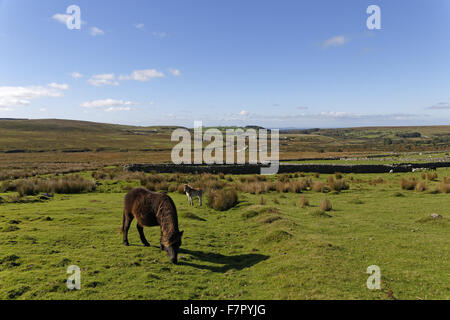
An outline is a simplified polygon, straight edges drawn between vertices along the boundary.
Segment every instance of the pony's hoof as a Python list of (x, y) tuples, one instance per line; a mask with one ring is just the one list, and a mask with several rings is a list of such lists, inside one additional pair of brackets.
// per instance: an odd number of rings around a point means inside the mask
[(149, 243), (145, 243), (144, 246), (146, 247), (150, 247), (150, 244)]
[(129, 246), (129, 243), (126, 241), (125, 241), (122, 243), (126, 246)]

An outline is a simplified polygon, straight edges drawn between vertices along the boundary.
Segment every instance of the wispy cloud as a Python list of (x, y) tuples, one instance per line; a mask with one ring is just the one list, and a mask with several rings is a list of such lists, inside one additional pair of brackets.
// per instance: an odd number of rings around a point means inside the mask
[(63, 14), (57, 13), (52, 16), (52, 20), (53, 19), (60, 23), (65, 24), (66, 24), (69, 18), (71, 18), (71, 16), (67, 14)]
[(134, 27), (138, 29), (142, 29), (146, 26), (142, 23), (136, 23), (138, 24), (134, 24)]
[(161, 38), (166, 38), (168, 35), (168, 33), (164, 32), (152, 32), (152, 35), (156, 38), (163, 39)]
[(81, 73), (77, 72), (73, 72), (69, 75), (74, 79), (79, 79), (83, 77), (83, 75)]
[(90, 32), (89, 32), (91, 36), (97, 36), (104, 35), (105, 33), (104, 31), (99, 28), (94, 26), (90, 28)]
[(440, 102), (438, 103), (427, 108), (427, 109), (438, 110), (443, 110), (450, 109), (450, 103), (446, 102)]
[(117, 81), (114, 73), (110, 73), (106, 74), (102, 74), (94, 75), (87, 81), (92, 85), (98, 87), (106, 85), (111, 85), (115, 86), (119, 85), (119, 82)]
[(332, 47), (336, 47), (344, 45), (350, 41), (351, 40), (347, 37), (343, 35), (339, 35), (328, 39), (323, 42), (322, 45), (325, 48)]
[(109, 99), (104, 99), (88, 101), (82, 103), (80, 106), (86, 108), (94, 108), (113, 107), (120, 107), (133, 105), (137, 104), (136, 102), (121, 100), (123, 99), (119, 100), (108, 98)]
[(180, 70), (176, 69), (169, 69), (169, 71), (172, 75), (176, 76), (180, 76), (181, 74)]
[(63, 90), (67, 90), (69, 89), (69, 85), (65, 84), (60, 84), (53, 82), (47, 85), (50, 87), (56, 89)]
[(146, 82), (154, 78), (161, 78), (165, 76), (162, 72), (158, 71), (155, 69), (147, 69), (143, 70), (135, 70), (129, 75), (121, 75), (118, 80), (134, 80), (142, 82)]
[[(52, 19), (62, 24), (66, 25), (68, 20), (73, 18), (72, 17), (72, 16), (68, 14), (57, 13), (52, 16)], [(85, 21), (81, 20), (81, 24), (88, 24)]]
[(6, 86), (0, 87), (0, 107), (9, 109), (16, 106), (25, 106), (30, 105), (32, 100), (44, 97), (60, 97), (64, 96), (62, 91), (68, 89), (68, 85), (62, 84), (52, 83), (47, 86)]
[(129, 107), (111, 107), (104, 110), (107, 112), (124, 111), (132, 111), (133, 109)]
[(249, 115), (249, 112), (245, 110), (241, 110), (239, 113), (240, 116), (245, 116)]

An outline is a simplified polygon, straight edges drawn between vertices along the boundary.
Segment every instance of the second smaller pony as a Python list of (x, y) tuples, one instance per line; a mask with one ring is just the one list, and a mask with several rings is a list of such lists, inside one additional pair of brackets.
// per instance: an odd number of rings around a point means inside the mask
[(199, 189), (193, 188), (187, 184), (185, 184), (184, 187), (184, 191), (186, 194), (188, 198), (189, 202), (189, 204), (193, 206), (193, 197), (198, 197), (200, 207), (202, 204), (202, 200), (203, 190)]

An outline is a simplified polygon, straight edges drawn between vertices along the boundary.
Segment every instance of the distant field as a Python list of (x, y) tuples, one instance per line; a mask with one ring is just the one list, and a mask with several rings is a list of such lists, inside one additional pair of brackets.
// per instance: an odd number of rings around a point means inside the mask
[[(175, 127), (138, 127), (67, 120), (53, 120), (0, 120), (0, 176), (8, 176), (10, 171), (15, 176), (38, 173), (66, 172), (101, 168), (107, 165), (122, 165), (130, 163), (171, 163), (171, 151), (176, 142), (171, 141), (171, 134)], [(280, 160), (300, 159), (354, 158), (353, 163), (379, 163), (380, 159), (363, 160), (366, 156), (384, 154), (393, 154), (385, 157), (387, 162), (400, 162), (409, 158), (406, 162), (421, 161), (426, 156), (437, 157), (431, 151), (447, 159), (450, 146), (450, 126), (433, 126), (431, 127), (389, 127), (367, 128), (332, 129), (288, 130), (280, 133)], [(399, 158), (391, 161), (392, 156)]]

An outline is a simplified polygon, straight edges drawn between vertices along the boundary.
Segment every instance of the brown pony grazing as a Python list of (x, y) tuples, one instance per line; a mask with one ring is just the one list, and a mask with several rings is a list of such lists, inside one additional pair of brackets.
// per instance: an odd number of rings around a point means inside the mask
[(173, 201), (168, 195), (161, 193), (151, 192), (143, 188), (136, 188), (127, 193), (124, 200), (123, 225), (122, 224), (123, 242), (127, 247), (129, 245), (128, 238), (128, 230), (134, 217), (137, 221), (137, 227), (142, 243), (146, 246), (150, 246), (144, 235), (143, 226), (161, 226), (161, 231), (160, 246), (161, 250), (166, 250), (169, 257), (173, 263), (177, 263), (177, 257), (179, 249), (182, 243), (181, 239), (184, 231), (179, 232), (178, 225), (177, 211)]

